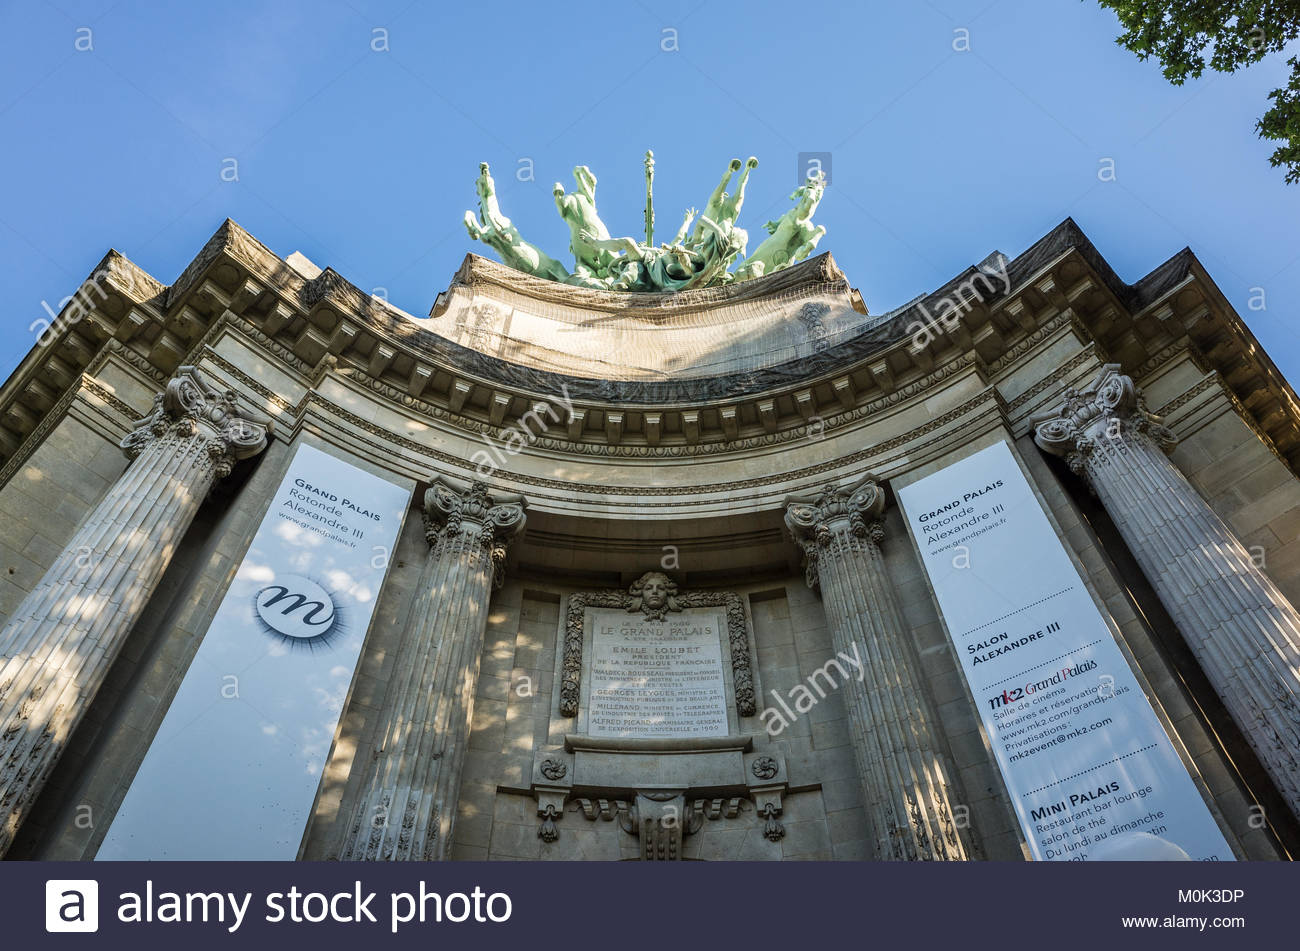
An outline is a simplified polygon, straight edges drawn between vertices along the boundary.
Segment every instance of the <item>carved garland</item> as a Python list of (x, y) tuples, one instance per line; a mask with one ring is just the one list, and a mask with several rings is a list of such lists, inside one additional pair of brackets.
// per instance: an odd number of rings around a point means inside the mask
[[(725, 607), (730, 655), (732, 664), (734, 693), (738, 715), (744, 717), (754, 716), (757, 712), (748, 635), (748, 625), (742, 598), (733, 592), (692, 592), (677, 595), (676, 599), (681, 608)], [(634, 604), (634, 596), (624, 591), (577, 592), (569, 597), (564, 643), (560, 709), (560, 716), (577, 717), (581, 691), (582, 660), (585, 634), (585, 611), (587, 607), (612, 607), (627, 610)]]

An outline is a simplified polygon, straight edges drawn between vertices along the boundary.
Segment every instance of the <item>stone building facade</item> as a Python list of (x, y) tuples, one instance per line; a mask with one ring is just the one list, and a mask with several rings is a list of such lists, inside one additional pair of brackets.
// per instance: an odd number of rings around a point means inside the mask
[[(204, 676), (195, 657), (300, 446), (310, 446), (410, 494), (355, 663), (345, 667), (338, 716), (301, 822), (276, 830), (305, 859), (1027, 859), (1034, 853), (953, 640), (962, 619), (944, 615), (898, 493), (986, 448), (1006, 444), (1233, 857), (1287, 859), (1300, 847), (1300, 480), (1300, 407), (1295, 394), (1193, 255), (1185, 250), (1133, 285), (1122, 282), (1071, 220), (1012, 260), (996, 254), (899, 310), (873, 316), (827, 253), (756, 281), (674, 294), (617, 294), (542, 281), (471, 254), (427, 317), (416, 319), (295, 254), (284, 260), (228, 220), (170, 286), (110, 252), (0, 391), (0, 815), (7, 858), (90, 859), (98, 854), (184, 680)], [(640, 736), (620, 697), (620, 659), (596, 633), (652, 644), (668, 629), (700, 674), (672, 664), (663, 714)], [(201, 826), (226, 806), (192, 803), (188, 820)], [(214, 768), (196, 738), (193, 771)]]

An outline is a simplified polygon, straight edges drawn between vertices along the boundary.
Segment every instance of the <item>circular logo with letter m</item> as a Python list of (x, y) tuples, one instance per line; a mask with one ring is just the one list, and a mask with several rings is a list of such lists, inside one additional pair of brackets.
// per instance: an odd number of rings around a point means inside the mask
[(262, 588), (253, 598), (257, 616), (270, 633), (278, 636), (293, 644), (312, 645), (316, 642), (325, 640), (332, 634), (337, 633), (340, 625), (340, 613), (333, 596), (325, 588), (308, 578), (298, 575), (286, 574), (278, 577), (276, 581)]

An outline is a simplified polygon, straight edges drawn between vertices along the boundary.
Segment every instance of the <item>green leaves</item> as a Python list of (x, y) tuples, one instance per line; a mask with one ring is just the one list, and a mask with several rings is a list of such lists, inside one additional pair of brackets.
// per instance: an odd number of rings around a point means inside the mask
[[(1300, 35), (1300, 0), (1099, 0), (1101, 6), (1114, 10), (1126, 31), (1116, 41), (1143, 60), (1154, 57), (1161, 63), (1163, 75), (1176, 86), (1201, 76), (1206, 68), (1229, 74), (1282, 50)], [(1287, 183), (1300, 183), (1300, 59), (1294, 56), (1286, 61), (1291, 68), (1289, 84), (1268, 94), (1273, 104), (1255, 124), (1259, 137), (1282, 142), (1269, 159), (1274, 167), (1285, 167)]]
[(1291, 68), (1290, 80), (1286, 87), (1273, 90), (1269, 95), (1273, 105), (1256, 124), (1256, 129), (1261, 138), (1285, 142), (1272, 153), (1270, 160), (1273, 167), (1286, 167), (1286, 181), (1290, 184), (1300, 183), (1300, 58), (1293, 56), (1286, 62)]

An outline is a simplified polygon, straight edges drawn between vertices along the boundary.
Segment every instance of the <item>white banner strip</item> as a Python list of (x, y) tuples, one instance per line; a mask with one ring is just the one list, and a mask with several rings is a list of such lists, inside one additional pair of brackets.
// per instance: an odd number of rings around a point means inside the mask
[(310, 446), (300, 445), (111, 825), (96, 859), (295, 859), (410, 496), (410, 491)]
[(1035, 859), (1059, 860), (1191, 858), (1210, 861), (1233, 860), (1233, 854), (1006, 442), (1000, 442), (900, 490), (899, 498), (1024, 832)]

